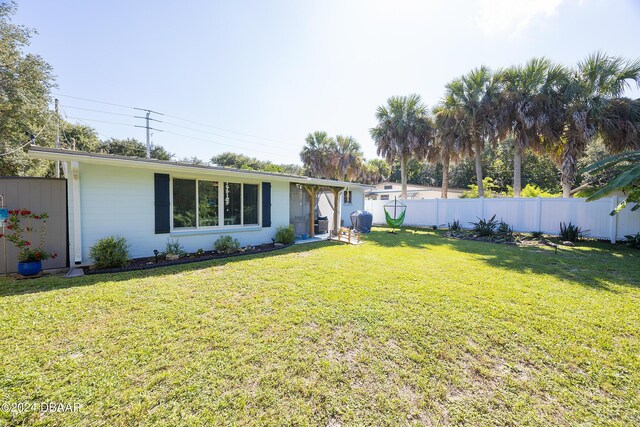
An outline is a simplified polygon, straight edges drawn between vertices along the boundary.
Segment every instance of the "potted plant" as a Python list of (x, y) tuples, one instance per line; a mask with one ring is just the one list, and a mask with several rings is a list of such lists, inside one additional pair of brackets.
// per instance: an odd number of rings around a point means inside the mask
[[(24, 276), (30, 276), (37, 275), (42, 269), (42, 261), (51, 258), (55, 258), (58, 254), (46, 252), (43, 248), (46, 235), (46, 221), (48, 217), (47, 213), (35, 214), (26, 209), (8, 210), (9, 217), (4, 222), (7, 233), (3, 236), (15, 245), (18, 250), (18, 273)], [(26, 233), (31, 233), (40, 231), (40, 245), (33, 248), (31, 242), (23, 235)], [(36, 226), (39, 222), (40, 225), (39, 230)], [(26, 224), (22, 223), (26, 220)]]
[(51, 254), (39, 248), (35, 248), (23, 247), (18, 254), (18, 273), (24, 276), (32, 276), (38, 274), (42, 269), (42, 261), (51, 258), (55, 258), (55, 254)]

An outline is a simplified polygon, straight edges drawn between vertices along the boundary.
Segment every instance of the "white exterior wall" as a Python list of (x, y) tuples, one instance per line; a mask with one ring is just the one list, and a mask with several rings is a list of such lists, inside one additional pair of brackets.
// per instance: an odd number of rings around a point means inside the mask
[[(90, 247), (99, 239), (114, 234), (124, 236), (130, 245), (130, 255), (135, 258), (153, 256), (153, 249), (164, 251), (168, 238), (178, 238), (186, 251), (193, 252), (198, 249), (211, 250), (215, 241), (222, 235), (231, 235), (239, 240), (241, 245), (269, 243), (274, 236), (277, 227), (289, 225), (289, 182), (268, 181), (268, 177), (259, 177), (250, 181), (206, 173), (190, 172), (176, 176), (183, 178), (215, 180), (237, 182), (244, 181), (249, 183), (271, 182), (271, 227), (263, 228), (259, 226), (242, 228), (231, 228), (215, 230), (203, 230), (173, 231), (169, 234), (155, 234), (154, 170), (148, 169), (80, 163), (81, 224), (82, 264), (87, 265), (91, 263), (89, 256)], [(70, 226), (73, 224), (72, 199), (73, 194), (70, 187), (69, 202)], [(73, 247), (70, 247), (70, 259), (73, 266)], [(70, 241), (73, 245), (72, 229), (70, 228)]]
[(365, 203), (364, 188), (350, 188), (352, 195), (352, 204), (344, 204), (344, 196), (342, 192), (340, 196), (341, 210), (340, 217), (345, 227), (351, 227), (351, 220), (350, 215), (353, 211), (360, 210), (365, 210)]
[[(464, 228), (471, 228), (470, 222), (482, 218), (488, 219), (495, 214), (497, 219), (502, 220), (511, 225), (514, 231), (526, 232), (541, 231), (548, 234), (558, 234), (560, 222), (571, 223), (582, 228), (585, 235), (614, 241), (624, 239), (625, 235), (640, 233), (640, 212), (631, 212), (631, 205), (615, 216), (608, 215), (621, 200), (616, 196), (590, 202), (586, 202), (584, 198), (506, 198), (470, 199), (402, 200), (407, 207), (404, 225), (411, 226), (446, 226), (450, 221), (459, 220)], [(390, 201), (367, 200), (365, 208), (373, 214), (373, 224), (385, 224), (384, 205)]]

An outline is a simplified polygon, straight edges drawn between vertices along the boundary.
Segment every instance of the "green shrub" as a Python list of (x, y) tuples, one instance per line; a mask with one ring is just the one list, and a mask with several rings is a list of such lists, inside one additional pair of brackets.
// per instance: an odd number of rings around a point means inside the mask
[(570, 221), (568, 225), (561, 221), (560, 226), (560, 232), (559, 236), (562, 241), (569, 241), (574, 243), (578, 241), (582, 237), (583, 231), (580, 227), (573, 225)]
[(294, 228), (292, 224), (288, 226), (282, 226), (277, 229), (275, 238), (275, 242), (285, 244), (290, 244), (294, 243), (295, 237)]
[(98, 240), (90, 249), (90, 258), (93, 260), (93, 264), (96, 269), (105, 269), (126, 267), (129, 259), (129, 245), (124, 237), (112, 235)]
[(513, 234), (513, 229), (509, 225), (509, 224), (501, 220), (498, 225), (497, 228), (497, 232), (502, 234), (506, 234), (510, 235)]
[(488, 220), (477, 218), (480, 220), (477, 222), (470, 222), (473, 226), (473, 230), (480, 236), (484, 237), (491, 236), (494, 234), (498, 225), (498, 221), (494, 219), (496, 215), (495, 214)]
[(550, 198), (561, 197), (561, 193), (551, 193), (546, 191), (535, 185), (531, 184), (527, 184), (521, 191), (521, 197), (526, 198), (538, 197), (545, 198)]
[(532, 232), (531, 235), (532, 237), (538, 239), (543, 237), (543, 232), (539, 231), (534, 231), (536, 232)]
[(627, 247), (628, 246), (632, 248), (639, 249), (640, 249), (640, 232), (638, 232), (635, 236), (633, 235), (625, 235)]
[(461, 224), (459, 220), (455, 220), (452, 222), (448, 223), (448, 226), (449, 230), (454, 231), (458, 231), (462, 230)]
[(186, 252), (183, 247), (184, 246), (180, 244), (179, 239), (169, 239), (171, 238), (167, 239), (165, 254), (178, 255), (182, 256), (186, 254)]
[(237, 239), (233, 239), (232, 236), (224, 235), (217, 239), (214, 244), (214, 248), (217, 252), (225, 254), (230, 254), (238, 251), (240, 247), (240, 243)]

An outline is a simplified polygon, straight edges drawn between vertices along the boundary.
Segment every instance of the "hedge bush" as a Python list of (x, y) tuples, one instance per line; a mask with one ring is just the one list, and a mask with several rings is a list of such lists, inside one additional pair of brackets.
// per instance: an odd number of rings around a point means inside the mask
[(282, 226), (277, 229), (275, 238), (275, 242), (285, 244), (290, 244), (294, 243), (295, 237), (294, 228), (292, 224), (288, 226)]
[(93, 261), (93, 266), (97, 269), (104, 269), (125, 267), (129, 260), (129, 245), (124, 237), (112, 235), (98, 240), (90, 249), (90, 257)]

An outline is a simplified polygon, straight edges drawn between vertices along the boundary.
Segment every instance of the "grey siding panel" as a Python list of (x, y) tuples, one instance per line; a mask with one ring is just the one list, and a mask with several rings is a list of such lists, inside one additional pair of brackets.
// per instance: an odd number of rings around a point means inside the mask
[[(7, 177), (0, 177), (0, 194), (4, 194), (5, 206), (9, 209), (19, 209), (24, 208), (36, 213), (47, 212), (49, 216), (46, 227), (46, 237), (44, 249), (58, 254), (57, 259), (50, 259), (43, 262), (43, 269), (63, 268), (68, 266), (67, 242), (67, 204), (66, 179)], [(11, 273), (17, 271), (17, 251), (11, 242), (6, 241), (7, 270)], [(33, 232), (24, 234), (31, 243), (36, 246), (40, 243), (40, 233)], [(0, 272), (4, 275), (4, 256), (0, 261)], [(4, 252), (2, 243), (4, 239), (0, 239), (0, 254)]]

